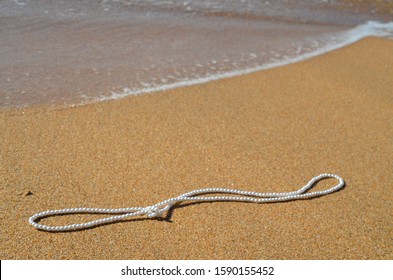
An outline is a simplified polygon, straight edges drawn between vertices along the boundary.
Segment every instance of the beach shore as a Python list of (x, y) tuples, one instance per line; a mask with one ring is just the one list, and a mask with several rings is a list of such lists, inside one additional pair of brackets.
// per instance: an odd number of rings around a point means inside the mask
[[(1, 147), (0, 216), (0, 259), (393, 259), (391, 212), (392, 208), (393, 136), (393, 40), (366, 38), (350, 46), (298, 63), (229, 79), (73, 108), (36, 108), (0, 111)], [(297, 190), (319, 173), (334, 173), (344, 178), (347, 188), (333, 194), (315, 199), (287, 203), (261, 204), (222, 202), (197, 204), (174, 208), (167, 220), (137, 219), (76, 232), (50, 233), (36, 230), (28, 224), (28, 218), (37, 212), (73, 207), (97, 207), (114, 208), (150, 205), (195, 189), (211, 187), (233, 188), (260, 192)], [(91, 216), (78, 215), (44, 219), (42, 223), (59, 225), (91, 220)], [(324, 180), (315, 189), (330, 188), (336, 181)]]

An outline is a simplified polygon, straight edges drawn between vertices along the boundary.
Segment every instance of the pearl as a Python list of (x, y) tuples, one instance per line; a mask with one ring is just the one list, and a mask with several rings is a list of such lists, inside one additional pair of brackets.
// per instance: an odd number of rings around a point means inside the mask
[[(177, 203), (185, 201), (231, 201), (244, 202), (265, 203), (281, 201), (288, 201), (316, 197), (330, 194), (343, 188), (345, 184), (344, 180), (339, 175), (324, 173), (313, 178), (304, 186), (297, 191), (277, 193), (273, 192), (264, 193), (232, 189), (218, 188), (209, 188), (194, 190), (173, 198), (168, 199), (154, 205), (145, 207), (136, 207), (112, 209), (100, 208), (69, 208), (58, 210), (50, 210), (35, 214), (28, 219), (29, 222), (34, 228), (50, 232), (67, 231), (90, 228), (97, 225), (101, 225), (107, 223), (111, 223), (135, 216), (146, 216), (149, 218), (163, 217), (165, 212)], [(62, 214), (72, 214), (74, 213), (99, 213), (108, 214), (125, 213), (125, 214), (99, 219), (85, 223), (67, 225), (63, 226), (51, 226), (39, 224), (35, 222), (38, 218), (42, 218)], [(326, 190), (310, 192), (306, 193), (310, 189), (319, 181), (328, 178), (332, 178), (337, 180), (338, 184)], [(208, 194), (217, 193), (231, 194), (233, 196), (203, 196), (197, 197), (196, 195)]]

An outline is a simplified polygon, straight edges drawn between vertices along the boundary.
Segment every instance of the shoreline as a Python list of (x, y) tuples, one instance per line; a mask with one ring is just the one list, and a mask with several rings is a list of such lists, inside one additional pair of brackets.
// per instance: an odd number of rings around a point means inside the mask
[[(374, 37), (381, 38), (388, 37), (392, 38), (391, 30), (393, 30), (393, 22), (383, 22), (369, 21), (350, 29), (335, 33), (335, 36), (331, 38), (332, 42), (323, 44), (323, 46), (314, 50), (310, 50), (306, 53), (292, 57), (288, 57), (266, 62), (258, 66), (253, 66), (242, 69), (228, 70), (224, 72), (213, 74), (196, 78), (190, 78), (166, 84), (156, 85), (146, 88), (130, 88), (126, 87), (109, 90), (104, 96), (95, 96), (94, 94), (86, 92), (78, 97), (71, 98), (70, 92), (65, 91), (63, 94), (65, 99), (64, 103), (50, 103), (44, 104), (40, 101), (36, 104), (32, 103), (26, 106), (12, 107), (0, 107), (0, 110), (3, 111), (33, 107), (50, 107), (59, 108), (77, 107), (105, 101), (118, 100), (130, 96), (134, 96), (148, 93), (152, 93), (207, 83), (223, 79), (227, 79), (284, 66), (304, 61), (337, 50), (355, 43), (358, 41), (368, 37)], [(41, 101), (42, 96), (36, 94), (37, 99)], [(132, 72), (132, 69), (124, 69), (125, 72)], [(82, 96), (86, 96), (86, 100), (83, 100)], [(308, 49), (306, 45), (302, 47)], [(302, 50), (300, 47), (299, 53)]]
[[(1, 241), (0, 259), (392, 259), (389, 195), (391, 191), (389, 180), (393, 171), (390, 162), (393, 155), (391, 121), (393, 114), (391, 90), (393, 86), (393, 41), (379, 38), (367, 38), (346, 47), (294, 64), (202, 84), (70, 108), (24, 108), (0, 111), (0, 127), (4, 132), (1, 143), (2, 156)], [(194, 189), (210, 187), (232, 188), (263, 192), (268, 191), (276, 192), (297, 190), (310, 179), (321, 173), (335, 173), (343, 177), (347, 185), (344, 190), (318, 199), (278, 204), (208, 203), (175, 208), (170, 217), (171, 221), (139, 220), (107, 225), (85, 231), (54, 234), (35, 230), (26, 222), (31, 215), (46, 210), (73, 207), (121, 207), (146, 206)], [(82, 215), (74, 217), (62, 216), (43, 220), (47, 224), (62, 224), (90, 219)], [(327, 180), (320, 183), (316, 189), (329, 188), (334, 182)]]

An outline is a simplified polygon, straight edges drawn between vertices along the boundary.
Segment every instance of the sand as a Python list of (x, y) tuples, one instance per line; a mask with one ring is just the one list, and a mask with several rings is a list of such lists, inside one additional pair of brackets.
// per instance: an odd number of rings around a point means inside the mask
[[(126, 98), (121, 100), (65, 109), (36, 108), (2, 111), (0, 121), (1, 136), (0, 259), (393, 259), (392, 226), (393, 120), (393, 40), (367, 38), (350, 46), (303, 62), (238, 77), (162, 92)], [(346, 180), (346, 188), (333, 194), (316, 199), (274, 204), (258, 204), (226, 202), (197, 204), (174, 208), (167, 220), (139, 219), (99, 227), (89, 230), (65, 233), (49, 233), (36, 230), (28, 224), (29, 216), (45, 210), (72, 207), (119, 207), (146, 206), (197, 188), (212, 187), (226, 187), (255, 191), (295, 191), (319, 173), (336, 173)], [(44, 219), (42, 223), (59, 225), (72, 222), (88, 221), (92, 217), (79, 215)], [(315, 189), (329, 188), (336, 181), (324, 180)]]

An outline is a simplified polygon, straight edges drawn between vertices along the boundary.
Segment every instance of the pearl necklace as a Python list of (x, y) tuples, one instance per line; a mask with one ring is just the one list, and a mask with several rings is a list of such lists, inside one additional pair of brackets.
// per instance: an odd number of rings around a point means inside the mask
[[(301, 199), (306, 199), (326, 195), (332, 193), (343, 188), (345, 184), (344, 180), (336, 174), (322, 174), (313, 178), (303, 187), (297, 191), (276, 193), (278, 192), (265, 193), (221, 188), (209, 188), (194, 190), (147, 207), (137, 207), (110, 209), (100, 208), (70, 208), (58, 210), (50, 210), (36, 214), (29, 218), (29, 222), (34, 228), (45, 231), (56, 232), (72, 231), (90, 228), (105, 224), (118, 222), (131, 217), (138, 216), (144, 216), (151, 218), (163, 217), (165, 212), (169, 210), (172, 206), (181, 202), (203, 202), (226, 201), (265, 203), (289, 201)], [(62, 226), (51, 226), (39, 224), (37, 220), (47, 217), (52, 216), (68, 214), (86, 214), (84, 213), (95, 214), (120, 214), (115, 216), (95, 220), (85, 223), (73, 224)], [(326, 178), (333, 178), (338, 180), (338, 184), (331, 188), (323, 191), (307, 192), (310, 189), (319, 181)], [(198, 195), (213, 193), (221, 193), (230, 194), (233, 196), (206, 196), (198, 197)]]

